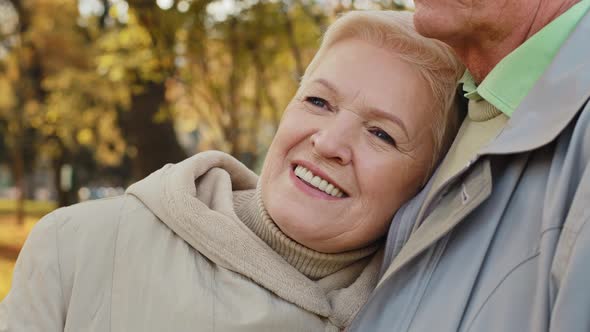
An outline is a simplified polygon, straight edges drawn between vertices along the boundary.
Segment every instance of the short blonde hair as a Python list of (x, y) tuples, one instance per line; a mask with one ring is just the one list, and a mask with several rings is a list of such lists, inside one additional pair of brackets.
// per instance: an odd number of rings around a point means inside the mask
[(347, 39), (359, 39), (391, 51), (399, 58), (415, 67), (423, 78), (429, 85), (436, 104), (434, 108), (435, 114), (432, 125), (433, 143), (435, 149), (433, 159), (428, 172), (428, 176), (432, 173), (440, 158), (445, 154), (452, 142), (458, 128), (459, 119), (457, 98), (456, 94), (458, 81), (465, 69), (450, 47), (440, 41), (424, 37), (417, 33), (414, 27), (412, 13), (399, 11), (352, 11), (344, 14), (331, 24), (325, 33), (318, 51), (307, 68), (301, 80), (301, 84), (313, 73), (329, 48), (340, 41)]

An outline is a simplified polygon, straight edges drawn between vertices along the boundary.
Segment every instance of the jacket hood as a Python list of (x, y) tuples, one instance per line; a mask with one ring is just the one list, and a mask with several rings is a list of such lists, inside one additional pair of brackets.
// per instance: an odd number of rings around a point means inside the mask
[[(173, 218), (186, 214), (207, 212), (218, 218), (236, 218), (233, 208), (231, 194), (232, 190), (240, 190), (255, 189), (257, 182), (258, 176), (230, 155), (217, 151), (207, 151), (194, 156), (176, 164), (167, 164), (144, 179), (130, 186), (125, 192), (138, 198), (153, 213), (161, 220), (169, 226), (176, 223)], [(181, 202), (188, 204), (179, 210), (171, 208)], [(209, 221), (196, 219), (194, 223), (204, 225)], [(183, 235), (183, 239), (187, 240)]]

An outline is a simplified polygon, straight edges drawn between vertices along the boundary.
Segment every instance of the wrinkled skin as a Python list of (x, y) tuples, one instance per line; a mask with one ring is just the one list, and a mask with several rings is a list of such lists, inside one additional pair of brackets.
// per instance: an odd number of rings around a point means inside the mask
[(438, 39), (450, 45), (470, 71), (477, 82), (481, 82), (498, 62), (546, 25), (580, 0), (499, 0), (495, 1), (485, 0), (415, 0), (416, 9), (414, 19), (415, 26), (418, 32), (427, 37)]
[[(261, 176), (263, 202), (271, 217), (283, 232), (296, 241), (314, 250), (331, 253), (347, 251), (368, 245), (384, 235), (395, 211), (418, 191), (427, 174), (433, 153), (431, 122), (433, 99), (427, 84), (413, 67), (399, 59), (393, 53), (356, 39), (348, 39), (333, 45), (311, 75), (302, 84), (297, 94), (287, 107), (276, 135), (269, 149)], [(332, 197), (307, 185), (293, 174), (293, 168), (300, 164), (318, 170), (347, 194), (341, 198)]]

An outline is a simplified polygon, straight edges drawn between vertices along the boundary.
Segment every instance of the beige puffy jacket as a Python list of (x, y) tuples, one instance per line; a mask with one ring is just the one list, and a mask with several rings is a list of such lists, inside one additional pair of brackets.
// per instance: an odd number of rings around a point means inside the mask
[(0, 306), (0, 331), (73, 331), (336, 331), (347, 326), (376, 283), (379, 253), (317, 281), (307, 278), (266, 245), (237, 218), (232, 205), (232, 190), (253, 189), (258, 178), (233, 158), (218, 152), (200, 153), (176, 165), (168, 165), (131, 187), (124, 196), (80, 204), (55, 211), (42, 219), (34, 228), (19, 257), (15, 269), (12, 289)]

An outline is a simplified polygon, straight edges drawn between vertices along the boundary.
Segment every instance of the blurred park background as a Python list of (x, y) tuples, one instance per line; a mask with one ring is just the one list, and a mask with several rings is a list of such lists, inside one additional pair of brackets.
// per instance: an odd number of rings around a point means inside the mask
[(403, 10), (412, 6), (411, 1), (298, 0), (0, 0), (0, 173), (0, 301), (8, 291), (16, 257), (28, 233), (38, 219), (55, 208), (91, 199), (120, 195), (126, 187), (167, 163), (176, 162), (202, 150), (217, 149), (229, 152), (257, 172), (281, 116), (282, 111), (296, 90), (299, 78), (316, 50), (322, 31), (338, 14), (353, 9), (388, 9)]

